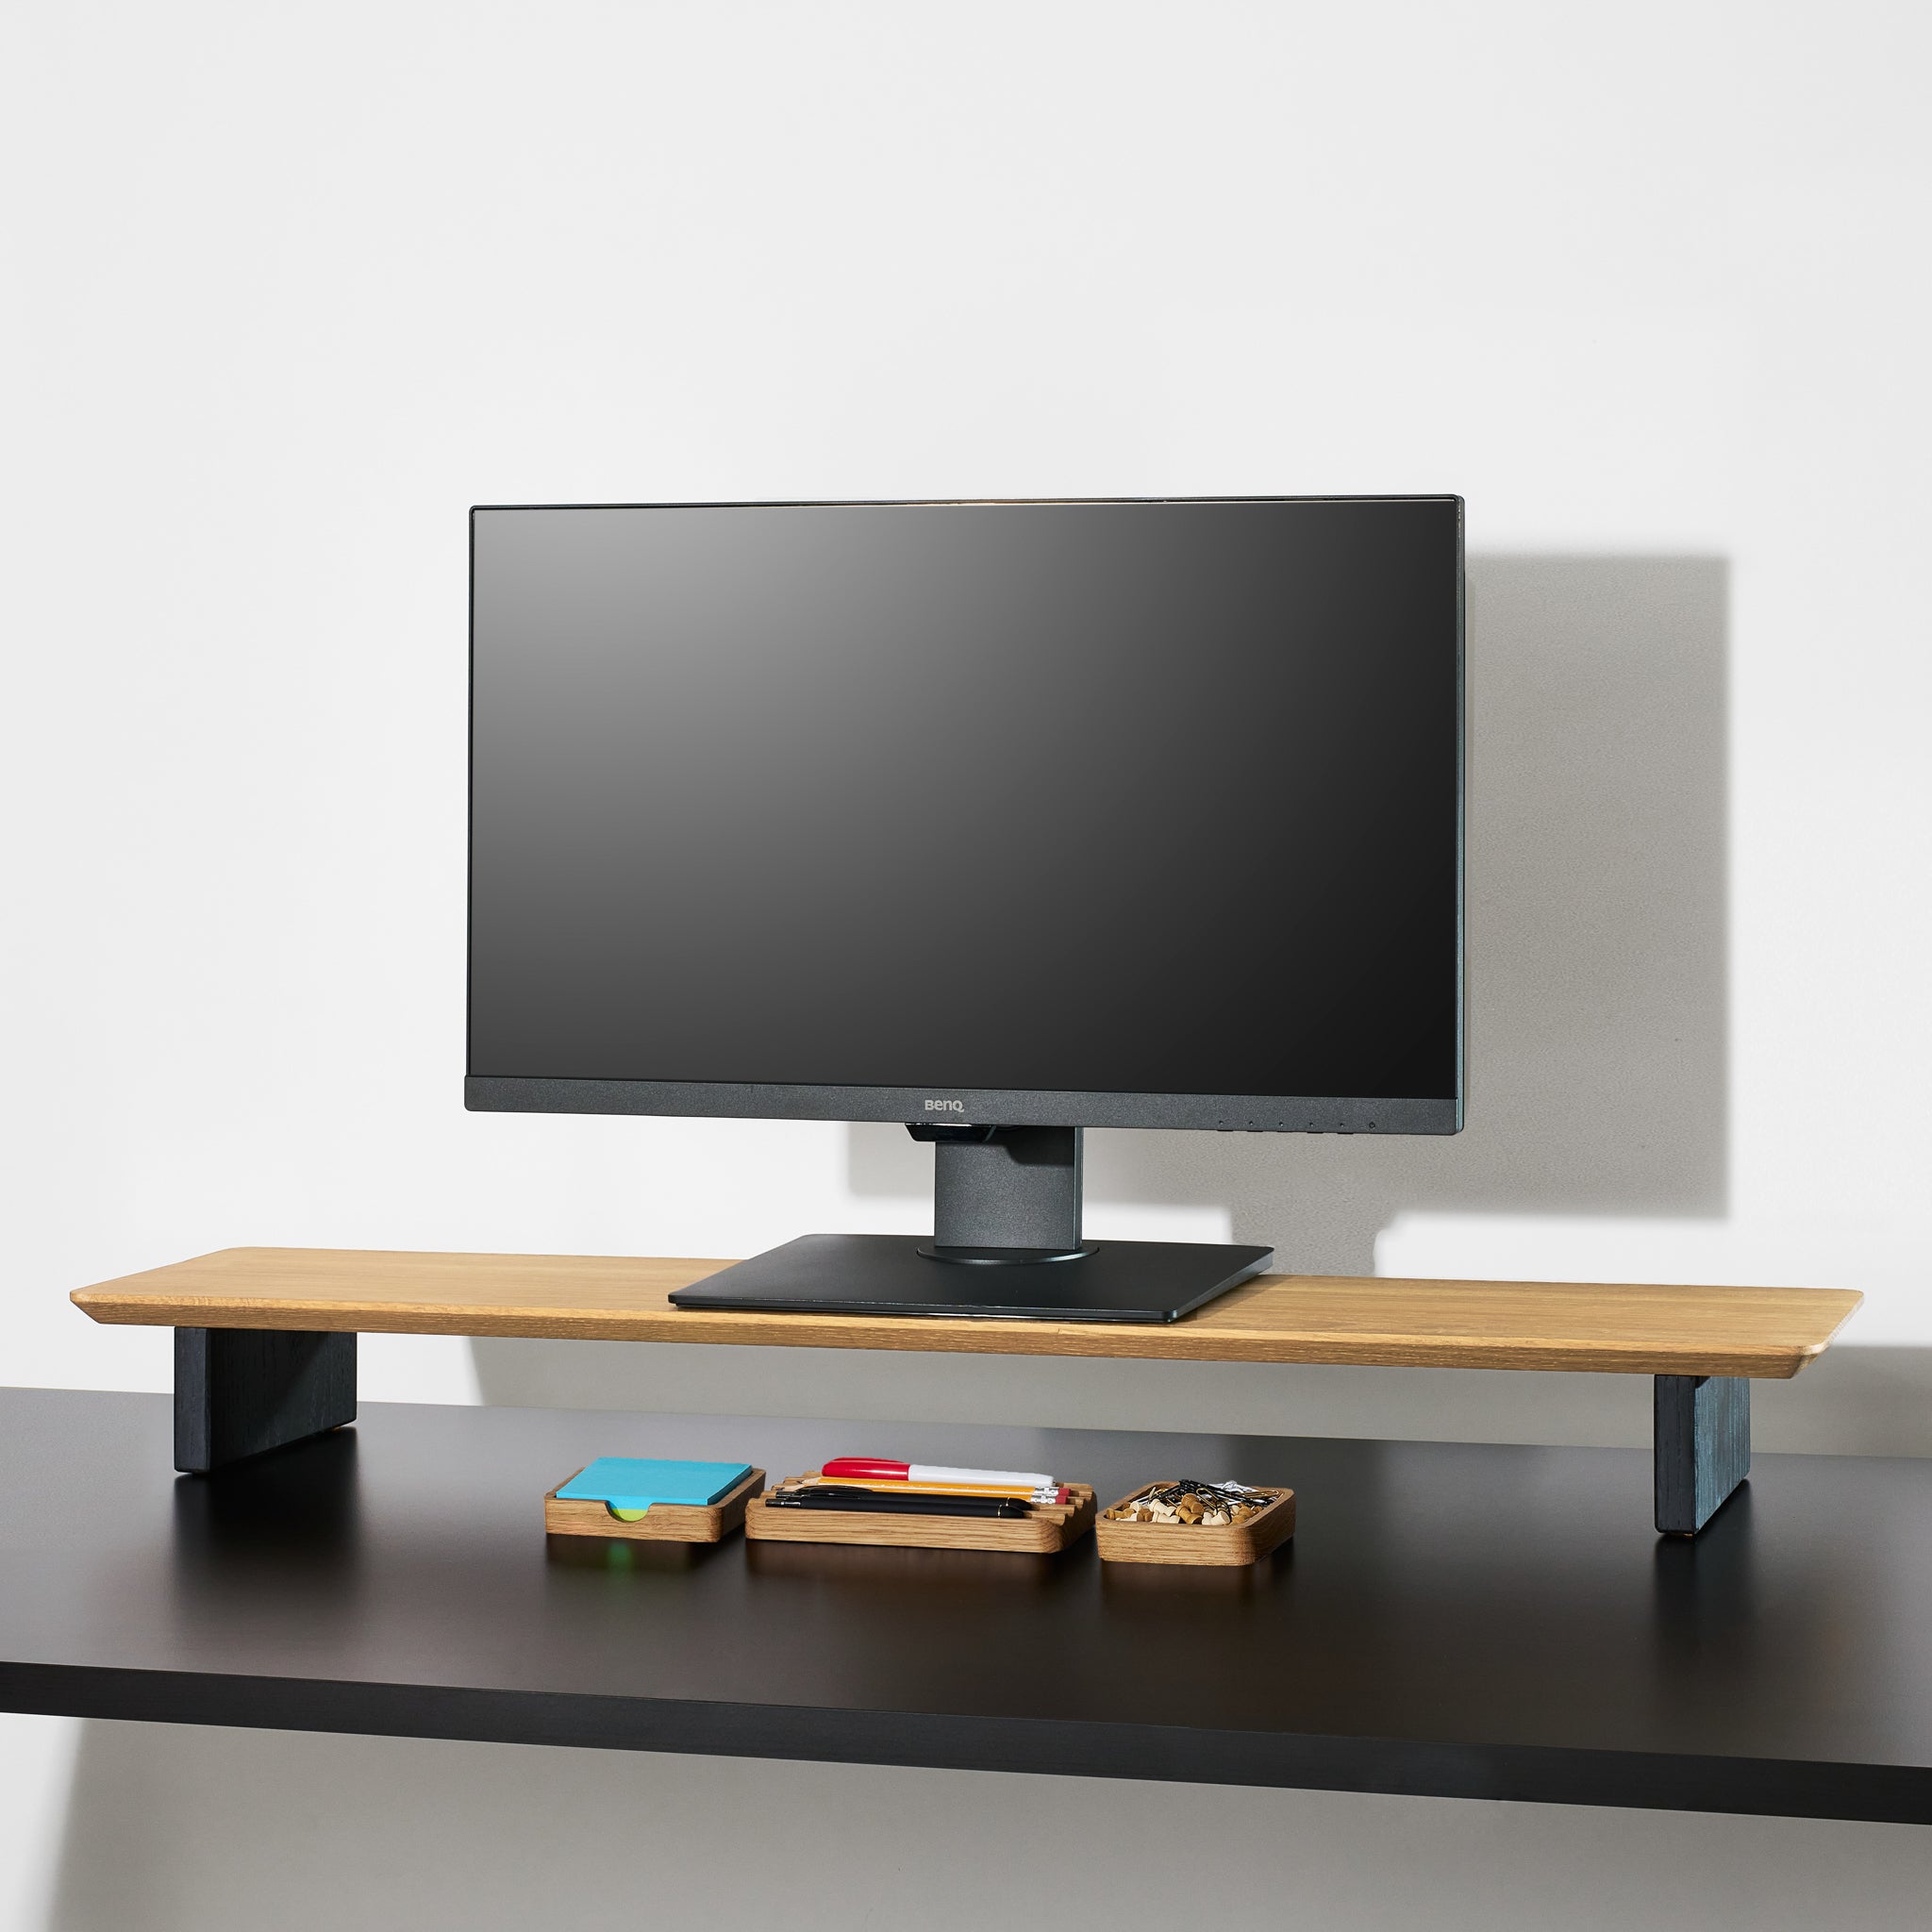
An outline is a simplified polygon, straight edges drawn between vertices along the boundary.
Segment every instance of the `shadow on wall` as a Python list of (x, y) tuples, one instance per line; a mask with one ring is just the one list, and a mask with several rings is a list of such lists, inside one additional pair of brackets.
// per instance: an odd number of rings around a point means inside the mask
[[(1726, 1202), (1726, 827), (1727, 565), (1717, 558), (1485, 557), (1469, 562), (1469, 671), (1473, 732), (1467, 845), (1470, 1096), (1466, 1131), (1444, 1140), (1099, 1132), (1089, 1136), (1088, 1201), (1224, 1207), (1233, 1240), (1274, 1241), (1284, 1268), (1303, 1273), (1373, 1274), (1376, 1235), (1401, 1210), (1716, 1216)], [(850, 1182), (859, 1195), (929, 1195), (931, 1156), (894, 1127), (860, 1124), (850, 1129)], [(1270, 902), (1267, 879), (1255, 880), (1256, 943), (1296, 946), (1295, 908)]]
[[(1720, 558), (1684, 557), (1483, 558), (1468, 568), (1472, 744), (1468, 849), (1470, 1124), (1451, 1139), (1097, 1131), (1089, 1138), (1086, 1187), (1098, 1230), (1111, 1202), (1213, 1209), (1234, 1239), (1272, 1242), (1293, 1273), (1374, 1274), (1376, 1236), (1403, 1209), (1715, 1217), (1726, 1207), (1727, 565)], [(1411, 1371), (1243, 1370), (1240, 1365), (1130, 1364), (484, 1340), (473, 1343), (481, 1392), (489, 1403), (878, 1417), (925, 1413), (996, 1421), (1190, 1428), (1224, 1424), (1320, 1433), (1599, 1442), (1648, 1440), (1648, 1389), (1605, 1377), (1600, 1399), (1580, 1406), (1574, 1377), (1536, 1393), (1526, 1379), (1441, 1372), (1429, 1395)], [(931, 1154), (894, 1125), (849, 1128), (849, 1182), (862, 1202), (843, 1224), (866, 1226), (865, 1196), (931, 1201)], [(1299, 944), (1294, 908), (1274, 904), (1257, 878), (1255, 944)]]

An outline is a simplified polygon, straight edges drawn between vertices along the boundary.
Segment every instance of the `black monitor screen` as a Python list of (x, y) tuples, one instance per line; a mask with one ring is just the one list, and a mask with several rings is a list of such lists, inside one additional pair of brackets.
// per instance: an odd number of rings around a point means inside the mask
[[(477, 508), (473, 514), (473, 712), (470, 1074), (486, 1078), (1023, 1092), (1456, 1099), (1460, 1091), (1461, 504), (1447, 499)], [(831, 1099), (808, 1110), (836, 1117), (881, 1117)]]

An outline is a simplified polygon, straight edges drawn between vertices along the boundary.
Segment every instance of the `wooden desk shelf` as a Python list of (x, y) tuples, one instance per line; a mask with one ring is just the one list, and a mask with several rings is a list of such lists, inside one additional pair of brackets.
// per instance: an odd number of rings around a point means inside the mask
[(1153, 1325), (681, 1310), (667, 1296), (730, 1265), (728, 1261), (235, 1247), (79, 1291), (71, 1299), (95, 1321), (111, 1324), (798, 1346), (1188, 1360), (1450, 1367), (1788, 1378), (1823, 1352), (1863, 1298), (1848, 1291), (1427, 1280), (1266, 1275), (1236, 1289), (1184, 1321)]
[(1453, 1367), (1651, 1374), (1657, 1379), (1657, 1528), (1683, 1534), (1699, 1528), (1748, 1468), (1748, 1378), (1789, 1379), (1824, 1350), (1863, 1297), (1836, 1290), (1261, 1276), (1174, 1324), (1126, 1324), (678, 1310), (666, 1297), (730, 1264), (714, 1260), (233, 1248), (75, 1291), (72, 1299), (96, 1322), (174, 1326), (177, 1336), (177, 1467), (204, 1470), (338, 1424), (353, 1415), (353, 1335), (360, 1331), (1214, 1361)]

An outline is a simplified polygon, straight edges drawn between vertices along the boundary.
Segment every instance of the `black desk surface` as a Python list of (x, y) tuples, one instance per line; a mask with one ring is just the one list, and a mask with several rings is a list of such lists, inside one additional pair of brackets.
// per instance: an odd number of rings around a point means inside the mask
[[(1695, 1542), (1653, 1535), (1647, 1453), (773, 1421), (371, 1405), (355, 1429), (206, 1478), (172, 1474), (170, 1402), (158, 1396), (0, 1391), (0, 1708), (139, 1719), (1137, 1777), (1932, 1822), (1932, 1463), (1773, 1456)], [(1113, 1497), (1158, 1474), (1292, 1483), (1301, 1498), (1297, 1539), (1254, 1573), (1101, 1566), (1090, 1537), (1061, 1558), (756, 1544), (735, 1538), (713, 1549), (545, 1542), (541, 1493), (597, 1453), (739, 1457), (788, 1474), (841, 1451), (1051, 1470)]]

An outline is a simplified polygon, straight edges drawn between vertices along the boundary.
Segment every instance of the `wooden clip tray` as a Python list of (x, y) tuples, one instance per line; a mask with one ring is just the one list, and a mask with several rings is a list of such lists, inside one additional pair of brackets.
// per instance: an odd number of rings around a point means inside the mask
[[(544, 1524), (549, 1534), (620, 1538), (644, 1541), (715, 1542), (743, 1523), (747, 1506), (765, 1482), (765, 1472), (755, 1467), (743, 1480), (713, 1505), (700, 1506), (654, 1503), (634, 1522), (616, 1517), (605, 1503), (594, 1499), (560, 1499), (555, 1489), (544, 1496)], [(580, 1469), (558, 1485), (559, 1490), (582, 1473)]]
[[(1274, 1499), (1245, 1523), (1212, 1528), (1187, 1524), (1109, 1521), (1102, 1514), (1095, 1522), (1096, 1543), (1102, 1561), (1210, 1566), (1241, 1566), (1257, 1562), (1294, 1533), (1296, 1507), (1293, 1490), (1261, 1490)], [(1118, 1508), (1151, 1487), (1167, 1486), (1174, 1478), (1141, 1484), (1109, 1507)]]
[[(934, 1515), (839, 1513), (770, 1507), (763, 1494), (750, 1501), (743, 1524), (748, 1540), (828, 1544), (854, 1544), (1054, 1554), (1069, 1546), (1092, 1525), (1095, 1510), (1095, 1492), (1087, 1485), (1065, 1485), (1072, 1501), (1065, 1505), (1032, 1504), (1025, 1518), (1001, 1519)], [(801, 1481), (820, 1475), (813, 1469)]]

